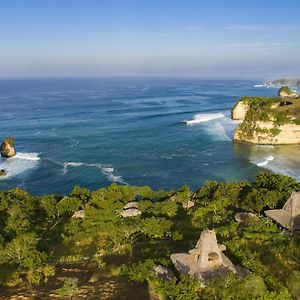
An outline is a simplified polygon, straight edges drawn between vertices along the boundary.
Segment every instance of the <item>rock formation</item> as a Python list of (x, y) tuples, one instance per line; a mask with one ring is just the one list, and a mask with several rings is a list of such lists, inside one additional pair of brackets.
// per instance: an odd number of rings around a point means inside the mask
[(278, 96), (282, 98), (296, 98), (300, 95), (297, 92), (297, 91), (291, 89), (287, 86), (283, 86), (279, 89), (278, 94)]
[(3, 169), (1, 169), (0, 172), (0, 177), (5, 177), (7, 174), (5, 170)]
[(298, 78), (290, 79), (284, 78), (280, 78), (282, 79), (272, 80), (270, 84), (274, 86), (278, 86), (279, 87), (287, 85), (288, 86), (296, 86), (300, 87), (300, 79)]
[(242, 276), (242, 275), (246, 275), (247, 271), (239, 267), (234, 266), (232, 262), (222, 253), (227, 248), (223, 245), (218, 245), (215, 232), (214, 230), (204, 230), (201, 234), (200, 238), (197, 243), (195, 248), (189, 251), (189, 253), (176, 253), (171, 255), (171, 259), (176, 269), (181, 273), (190, 275), (201, 281), (204, 286), (207, 279), (222, 275), (232, 272)]
[(284, 98), (244, 97), (238, 101), (232, 110), (232, 119), (244, 120), (236, 129), (234, 133), (234, 140), (237, 141), (256, 144), (278, 145), (291, 144), (300, 144), (300, 98)]
[(235, 120), (244, 120), (244, 119), (249, 108), (249, 105), (243, 101), (239, 101), (234, 107), (231, 112), (232, 119)]
[(2, 142), (0, 152), (1, 150), (1, 155), (2, 157), (6, 157), (8, 158), (12, 157), (16, 155), (16, 152), (14, 146), (14, 139), (12, 138), (7, 138)]
[(300, 125), (290, 123), (286, 124), (276, 127), (278, 134), (272, 134), (272, 130), (275, 128), (273, 122), (269, 122), (257, 121), (256, 124), (256, 128), (251, 136), (245, 136), (243, 130), (237, 128), (234, 133), (234, 141), (240, 141), (254, 144), (277, 145), (285, 145), (300, 144)]
[(292, 231), (300, 231), (300, 192), (293, 192), (290, 197), (287, 201), (282, 209), (266, 210), (265, 213), (266, 215), (281, 225), (283, 228), (288, 229)]

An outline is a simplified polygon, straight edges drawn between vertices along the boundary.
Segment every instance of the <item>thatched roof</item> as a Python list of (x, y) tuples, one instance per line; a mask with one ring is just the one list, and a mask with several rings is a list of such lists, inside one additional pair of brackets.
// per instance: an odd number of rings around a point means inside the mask
[(128, 209), (127, 209), (123, 211), (122, 212), (121, 214), (123, 218), (135, 217), (136, 216), (141, 214), (141, 211), (137, 210), (139, 209), (134, 208), (130, 208)]
[(290, 230), (295, 231), (300, 231), (300, 192), (293, 192), (290, 197), (287, 201), (282, 209), (266, 210), (265, 213), (266, 215), (278, 223), (283, 227)]
[(80, 211), (76, 211), (72, 216), (73, 218), (77, 218), (82, 219), (85, 217), (85, 213), (84, 210), (78, 210)]
[(125, 205), (123, 209), (125, 210), (130, 208), (134, 208), (138, 209), (138, 202), (134, 201), (130, 201), (132, 202), (129, 202)]

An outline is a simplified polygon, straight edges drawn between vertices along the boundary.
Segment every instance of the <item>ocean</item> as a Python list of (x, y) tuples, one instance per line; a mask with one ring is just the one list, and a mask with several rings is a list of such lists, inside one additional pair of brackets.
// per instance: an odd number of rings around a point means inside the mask
[(97, 190), (112, 183), (136, 185), (148, 185), (155, 189), (176, 189), (186, 184), (194, 191), (207, 180), (228, 181), (253, 180), (259, 171), (266, 169), (300, 178), (300, 146), (259, 146), (234, 143), (232, 139), (234, 129), (239, 123), (230, 119), (230, 109), (241, 96), (276, 96), (277, 88), (253, 87), (262, 83), (258, 80), (205, 80), (193, 78), (142, 77), (114, 78), (0, 79), (1, 124), (0, 138), (15, 137), (17, 156), (11, 159), (0, 159), (0, 169), (6, 169), (8, 176), (0, 179), (0, 189), (5, 190), (20, 187), (34, 194), (62, 193), (67, 195), (75, 185)]

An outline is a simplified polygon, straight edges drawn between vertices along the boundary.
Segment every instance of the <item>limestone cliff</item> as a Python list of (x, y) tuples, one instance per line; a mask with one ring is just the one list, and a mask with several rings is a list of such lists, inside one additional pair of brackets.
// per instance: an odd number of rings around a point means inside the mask
[(14, 139), (12, 138), (7, 138), (2, 142), (0, 150), (2, 158), (3, 157), (8, 157), (8, 158), (12, 157), (16, 155), (16, 152), (14, 146)]
[[(253, 135), (251, 137), (244, 135), (243, 131), (238, 128), (235, 130), (234, 139), (235, 141), (239, 141), (256, 144), (276, 145), (293, 144), (300, 144), (300, 125), (292, 124), (286, 124), (278, 127), (274, 127), (273, 122), (266, 122), (258, 121), (256, 130), (253, 131)], [(271, 132), (273, 129), (278, 130), (275, 134)]]
[(249, 108), (249, 105), (243, 101), (238, 101), (234, 108), (233, 108), (231, 112), (232, 118), (234, 120), (244, 120), (244, 119)]
[(280, 79), (279, 79), (271, 81), (271, 84), (279, 87), (284, 86), (296, 86), (300, 87), (300, 79), (298, 78), (292, 79), (282, 78)]
[(244, 120), (235, 131), (234, 136), (234, 140), (244, 142), (258, 144), (269, 144), (273, 145), (278, 144), (300, 144), (300, 98), (291, 99), (273, 98), (244, 97), (235, 105), (232, 111), (232, 118), (235, 119)]

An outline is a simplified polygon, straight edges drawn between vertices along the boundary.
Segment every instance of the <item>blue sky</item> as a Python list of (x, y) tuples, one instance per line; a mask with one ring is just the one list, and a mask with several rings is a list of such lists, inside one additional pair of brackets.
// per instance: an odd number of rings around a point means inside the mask
[(205, 77), (266, 78), (300, 76), (300, 0), (251, 1), (233, 0), (122, 0), (0, 0), (0, 77), (73, 76), (151, 75), (193, 75)]

